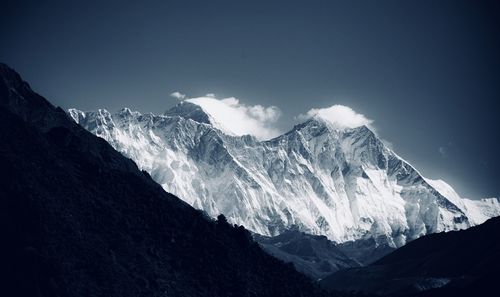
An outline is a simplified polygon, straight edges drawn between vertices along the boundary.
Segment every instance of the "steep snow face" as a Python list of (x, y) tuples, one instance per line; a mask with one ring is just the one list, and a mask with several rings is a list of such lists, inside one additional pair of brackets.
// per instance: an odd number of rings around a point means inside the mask
[(102, 109), (95, 112), (83, 112), (72, 109), (68, 112), (74, 120), (91, 132), (105, 139), (116, 149), (132, 159), (168, 191), (175, 194), (196, 208), (202, 209), (213, 216), (223, 213), (231, 221), (264, 235), (276, 235), (292, 227), (311, 234), (324, 235), (336, 242), (373, 238), (378, 242), (398, 247), (425, 234), (466, 228), (500, 214), (499, 199), (486, 199), (479, 201), (462, 199), (445, 183), (426, 180), (410, 165), (385, 146), (367, 126), (341, 129), (320, 117), (313, 117), (285, 134), (268, 141), (258, 141), (255, 137), (230, 135), (211, 122), (212, 117), (197, 105), (184, 101), (162, 115), (142, 114), (125, 109), (113, 115)]
[(467, 213), (470, 221), (473, 225), (481, 224), (490, 218), (500, 216), (500, 198), (488, 198), (477, 200), (466, 199), (459, 196), (451, 186), (442, 180), (436, 180), (426, 179), (427, 182), (432, 186), (440, 193), (447, 198), (465, 213)]

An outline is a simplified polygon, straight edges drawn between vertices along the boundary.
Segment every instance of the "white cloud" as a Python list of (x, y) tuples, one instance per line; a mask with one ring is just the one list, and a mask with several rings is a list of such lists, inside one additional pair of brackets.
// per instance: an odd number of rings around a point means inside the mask
[(274, 137), (280, 135), (280, 132), (275, 125), (282, 112), (275, 106), (265, 107), (261, 105), (247, 105), (239, 101), (239, 99), (232, 97), (219, 99), (209, 96), (214, 94), (207, 94), (207, 96), (195, 98), (186, 99), (187, 102), (193, 103), (201, 107), (205, 112), (211, 116), (214, 126), (222, 130), (227, 133), (240, 136), (249, 134), (254, 136), (260, 140), (266, 140)]
[[(281, 110), (275, 106), (249, 105), (245, 104), (235, 97), (231, 97), (219, 99), (213, 93), (209, 93), (202, 97), (190, 98), (179, 92), (173, 92), (171, 96), (200, 106), (210, 117), (210, 121), (214, 126), (228, 134), (240, 136), (243, 135), (252, 135), (261, 140), (267, 140), (280, 135), (282, 131), (277, 128), (277, 122), (281, 115)], [(362, 114), (357, 113), (348, 106), (340, 105), (334, 105), (327, 108), (312, 108), (305, 114), (300, 114), (296, 119), (300, 121), (304, 121), (313, 117), (318, 117), (330, 123), (337, 128), (353, 128), (365, 125), (369, 127), (372, 131), (377, 132), (372, 125), (373, 121)]]
[(182, 100), (186, 98), (186, 95), (181, 93), (177, 91), (176, 91), (172, 93), (171, 92), (170, 96), (177, 99)]
[(298, 115), (298, 119), (302, 121), (314, 117), (318, 117), (330, 123), (336, 127), (341, 128), (354, 128), (359, 127), (365, 125), (371, 128), (373, 121), (367, 118), (362, 114), (357, 113), (349, 107), (342, 105), (334, 105), (327, 108), (311, 109), (305, 114)]

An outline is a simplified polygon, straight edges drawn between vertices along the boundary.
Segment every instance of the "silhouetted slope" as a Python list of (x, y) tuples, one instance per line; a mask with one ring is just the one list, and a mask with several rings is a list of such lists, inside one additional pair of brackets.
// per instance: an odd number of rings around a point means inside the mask
[(250, 238), (246, 230), (229, 226), (224, 220), (213, 222), (174, 196), (165, 192), (146, 173), (139, 171), (134, 163), (117, 152), (103, 140), (94, 136), (67, 118), (66, 114), (35, 93), (7, 66), (0, 64), (0, 207), (2, 296), (323, 296), (322, 292), (305, 277), (287, 265), (263, 252)]
[(493, 218), (481, 225), (462, 231), (458, 231), (428, 235), (414, 241), (384, 257), (370, 266), (340, 271), (324, 279), (321, 284), (328, 288), (347, 291), (360, 291), (389, 296), (413, 296), (419, 294), (423, 296), (488, 296), (499, 290), (497, 282), (500, 277), (500, 218)]

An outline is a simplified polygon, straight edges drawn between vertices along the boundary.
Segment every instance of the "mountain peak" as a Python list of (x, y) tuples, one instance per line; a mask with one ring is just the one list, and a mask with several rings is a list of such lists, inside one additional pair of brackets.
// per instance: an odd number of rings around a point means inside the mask
[(373, 121), (369, 119), (362, 114), (356, 112), (351, 108), (347, 106), (337, 104), (326, 108), (314, 108), (310, 110), (305, 114), (298, 116), (301, 118), (314, 118), (322, 120), (328, 122), (329, 124), (337, 129), (346, 128), (355, 128), (364, 125), (368, 126), (372, 124)]
[(199, 123), (212, 124), (210, 120), (210, 116), (203, 110), (201, 106), (190, 102), (185, 101), (181, 101), (173, 107), (166, 111), (163, 115), (170, 116), (177, 116), (182, 117), (186, 119), (191, 119)]
[(5, 64), (1, 63), (0, 64), (0, 76), (4, 82), (6, 86), (11, 85), (16, 82), (18, 83), (22, 82), (22, 80), (18, 73), (17, 73), (11, 68)]
[(140, 114), (137, 112), (132, 112), (130, 108), (126, 107), (122, 108), (118, 113), (118, 114), (130, 116), (134, 113)]
[(86, 112), (73, 108), (68, 109), (68, 113), (71, 118), (77, 123), (92, 130), (96, 129), (96, 128), (104, 126), (113, 127), (115, 126), (113, 120), (111, 113), (105, 109), (100, 109), (93, 111)]
[(336, 125), (320, 116), (314, 116), (301, 123), (296, 124), (290, 132), (296, 131), (300, 131), (311, 136), (318, 136), (327, 133), (331, 133), (339, 135), (350, 136), (355, 136), (358, 138), (369, 137), (378, 138), (375, 133), (371, 128), (366, 125), (362, 125), (355, 127), (349, 127)]
[(209, 98), (195, 98), (182, 101), (172, 108), (166, 111), (164, 115), (171, 116), (179, 116), (184, 118), (193, 120), (199, 123), (208, 124), (227, 135), (234, 136), (239, 134), (234, 133), (232, 129), (222, 123), (223, 121), (220, 120), (221, 116), (227, 116), (229, 112), (226, 110), (219, 110), (210, 104), (206, 104), (205, 100), (210, 100), (212, 104), (214, 101), (217, 106), (224, 108), (224, 104), (215, 99)]

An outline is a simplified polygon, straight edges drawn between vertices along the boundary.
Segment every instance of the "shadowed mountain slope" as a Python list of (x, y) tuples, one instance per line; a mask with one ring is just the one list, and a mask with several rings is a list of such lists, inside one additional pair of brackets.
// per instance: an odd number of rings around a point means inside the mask
[(483, 224), (466, 230), (427, 235), (408, 244), (366, 267), (356, 268), (340, 271), (322, 280), (321, 284), (328, 288), (344, 291), (357, 291), (387, 296), (494, 296), (493, 292), (498, 291), (498, 286), (497, 282), (500, 277), (500, 236), (500, 218), (493, 218)]
[(176, 197), (167, 193), (133, 162), (112, 148), (106, 141), (91, 134), (69, 119), (64, 111), (55, 107), (31, 90), (12, 69), (0, 63), (0, 228), (3, 240), (0, 248), (2, 277), (2, 295), (9, 296), (324, 296), (323, 292), (292, 267), (264, 253), (245, 229), (232, 227), (222, 218), (214, 222)]

